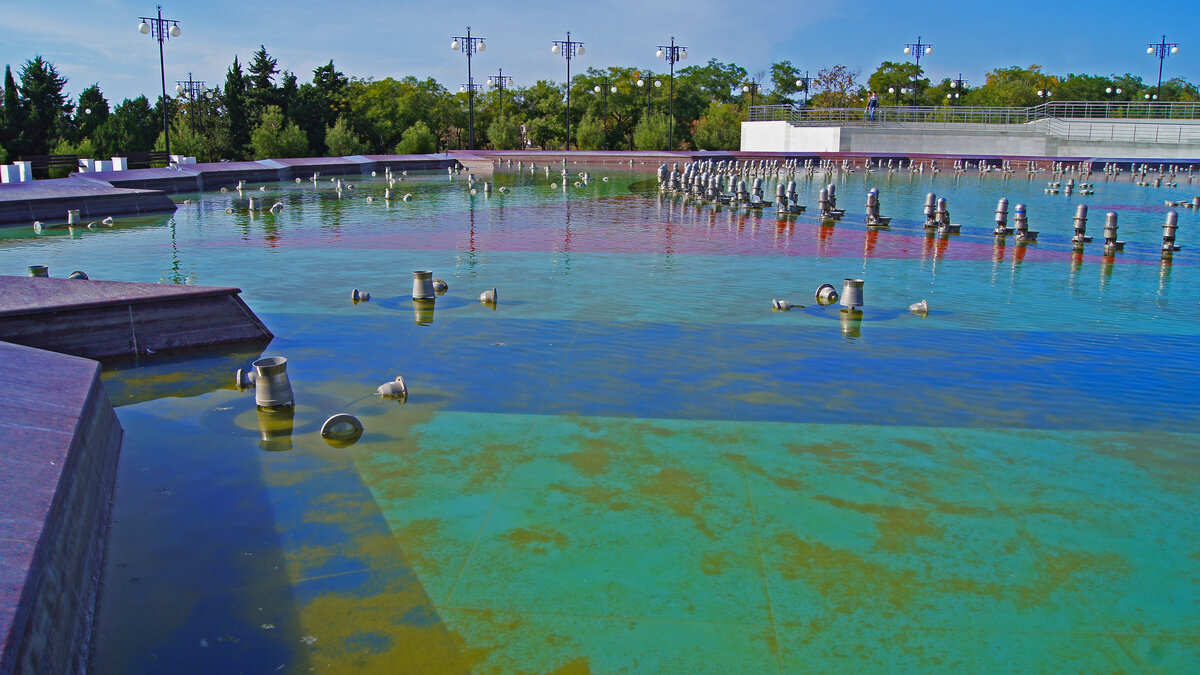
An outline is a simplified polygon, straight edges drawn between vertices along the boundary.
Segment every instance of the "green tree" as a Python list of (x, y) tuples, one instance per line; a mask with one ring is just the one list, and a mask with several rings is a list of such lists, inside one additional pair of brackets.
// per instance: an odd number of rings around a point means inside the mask
[(634, 144), (637, 150), (653, 150), (660, 151), (666, 149), (668, 144), (669, 122), (668, 116), (663, 114), (652, 114), (640, 120), (634, 132)]
[(92, 135), (97, 157), (106, 157), (117, 156), (129, 152), (142, 152), (152, 150), (158, 133), (160, 121), (144, 95), (133, 99), (127, 99), (115, 107), (110, 115), (96, 129)]
[(602, 121), (589, 112), (574, 126), (577, 150), (596, 150), (605, 149), (605, 129)]
[[(384, 151), (393, 148), (401, 141), (402, 135), (419, 121), (424, 122), (426, 130), (437, 127), (438, 98), (446, 95), (445, 90), (432, 79), (422, 81), (410, 76), (398, 81), (390, 77), (380, 81), (351, 80), (348, 89), (353, 125), (373, 149)], [(436, 136), (435, 147), (428, 152), (436, 152)]]
[(796, 82), (800, 75), (799, 70), (788, 60), (773, 63), (770, 69), (771, 89), (769, 95), (765, 98), (764, 103), (775, 105), (793, 102), (793, 94), (799, 92)]
[(737, 150), (740, 146), (742, 113), (740, 108), (734, 104), (723, 104), (714, 102), (698, 121), (693, 136), (697, 148), (704, 150)]
[(0, 144), (15, 151), (19, 145), (18, 140), (20, 131), (24, 123), (24, 111), (21, 105), (18, 88), (12, 73), (11, 66), (6, 65), (4, 82), (3, 121), (3, 126), (0, 130)]
[(812, 100), (813, 107), (826, 107), (841, 108), (848, 107), (853, 103), (859, 87), (857, 80), (860, 72), (843, 65), (839, 64), (834, 66), (821, 69), (818, 73), (813, 83), (820, 91)]
[(519, 125), (512, 115), (506, 114), (495, 118), (488, 129), (488, 136), (494, 148), (500, 150), (522, 149), (522, 142)]
[(8, 161), (8, 153), (6, 149), (2, 146), (0, 146), (0, 164), (6, 164)]
[(543, 116), (530, 119), (526, 126), (528, 138), (534, 144), (544, 150), (552, 148), (561, 148), (565, 134), (565, 120), (558, 116)]
[[(171, 132), (171, 150), (172, 154), (202, 158), (207, 157), (210, 145), (209, 139), (182, 116), (177, 116), (172, 120), (170, 128)], [(159, 151), (165, 151), (165, 136), (160, 132), (157, 137), (154, 150)]]
[(349, 81), (347, 77), (336, 69), (332, 61), (313, 70), (313, 82), (301, 85), (297, 91), (295, 104), (291, 117), (308, 135), (310, 146), (315, 152), (324, 154), (326, 146), (325, 133), (327, 129), (335, 124), (341, 116), (349, 111), (349, 105), (346, 90)]
[(77, 135), (77, 139), (90, 138), (98, 127), (107, 119), (110, 113), (110, 106), (97, 84), (94, 84), (80, 92), (78, 104), (75, 109), (75, 118), (74, 125)]
[(20, 133), (19, 149), (24, 154), (47, 154), (51, 145), (67, 130), (71, 113), (74, 107), (67, 99), (63, 91), (67, 80), (59, 75), (55, 67), (40, 56), (26, 62), (21, 74), (20, 92), (25, 120)]
[(747, 71), (743, 68), (732, 63), (727, 64), (712, 58), (703, 66), (690, 66), (680, 69), (676, 75), (676, 85), (682, 82), (689, 82), (695, 85), (698, 90), (706, 92), (712, 100), (720, 102), (732, 102), (741, 92), (740, 87), (747, 75)]
[(1036, 105), (1042, 102), (1036, 92), (1040, 90), (1054, 90), (1058, 83), (1058, 78), (1041, 73), (1041, 65), (1034, 64), (1026, 68), (1015, 66), (1004, 68), (998, 68), (987, 73), (984, 85), (972, 90), (967, 97), (967, 102), (971, 105), (998, 106), (1018, 106), (1023, 107)]
[(251, 132), (251, 145), (255, 159), (299, 157), (307, 155), (309, 151), (307, 138), (303, 131), (293, 122), (288, 122), (279, 107), (272, 105), (264, 110), (260, 124)]
[(367, 146), (353, 130), (347, 118), (341, 118), (331, 127), (327, 128), (324, 137), (328, 150), (328, 156), (347, 156), (358, 155), (366, 152)]
[(424, 121), (418, 121), (404, 131), (395, 150), (396, 154), (430, 154), (436, 151), (436, 138)]
[(277, 60), (269, 55), (264, 46), (260, 44), (260, 49), (256, 52), (247, 68), (246, 85), (248, 119), (252, 126), (258, 126), (264, 113), (269, 106), (281, 106), (279, 93), (274, 82), (274, 76), (278, 73)]
[(911, 62), (894, 62), (885, 60), (869, 77), (867, 84), (869, 90), (876, 93), (882, 104), (908, 104), (914, 101), (914, 94), (901, 95), (901, 90), (907, 88), (911, 91), (915, 88), (918, 94), (925, 94), (931, 99), (936, 94), (927, 94), (930, 88), (930, 81), (923, 77), (923, 70)]
[(227, 73), (226, 84), (222, 103), (226, 114), (226, 139), (224, 145), (232, 159), (245, 159), (250, 142), (250, 134), (251, 130), (246, 89), (246, 78), (242, 71), (237, 56)]

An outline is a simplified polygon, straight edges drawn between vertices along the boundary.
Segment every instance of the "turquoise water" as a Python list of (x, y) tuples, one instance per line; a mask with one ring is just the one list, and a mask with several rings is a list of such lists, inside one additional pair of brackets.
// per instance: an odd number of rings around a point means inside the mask
[[(1200, 487), (1200, 345), (1200, 213), (1180, 209), (1179, 252), (1165, 265), (1158, 254), (1166, 200), (1189, 199), (1200, 187), (1146, 188), (1096, 177), (1095, 196), (1045, 194), (1046, 178), (853, 173), (836, 179), (846, 220), (835, 225), (698, 206), (656, 194), (652, 174), (592, 166), (593, 182), (563, 190), (559, 176), (501, 171), (495, 181), (510, 191), (470, 195), (462, 178), (412, 174), (392, 189), (414, 200), (383, 202), (384, 179), (364, 176), (339, 197), (330, 182), (270, 184), (262, 191), (178, 195), (174, 216), (118, 219), (114, 227), (0, 231), (0, 272), (20, 275), (28, 264), (47, 264), (55, 277), (79, 268), (100, 279), (235, 286), (277, 337), (263, 353), (286, 356), (297, 405), (292, 418), (271, 418), (233, 386), (233, 372), (259, 355), (230, 349), (109, 369), (104, 379), (126, 431), (93, 665), (98, 672), (781, 672), (1051, 670), (1193, 672), (1200, 663)], [(1117, 210), (1126, 251), (1107, 257), (1095, 242), (1079, 257), (1070, 251), (1071, 218), (1078, 203), (1092, 206), (1089, 233), (1101, 240), (1104, 210)], [(994, 243), (991, 213), (1000, 196), (1027, 204), (1037, 244)], [(849, 276), (867, 280), (861, 323), (812, 302), (815, 288)], [(928, 239), (919, 225), (924, 194), (945, 196), (962, 235)], [(341, 409), (360, 417), (367, 432), (350, 448), (331, 448), (317, 434), (321, 421)], [(429, 316), (408, 298), (416, 269), (430, 269), (450, 285)], [(891, 231), (867, 231), (860, 216), (868, 187), (879, 187)], [(399, 373), (410, 385), (405, 405), (367, 395)], [(249, 196), (285, 206), (279, 215), (245, 213)], [(801, 201), (813, 207), (823, 180), (800, 181)], [(475, 299), (495, 286), (501, 301), (490, 308)], [(927, 318), (906, 311), (921, 298), (932, 307)], [(352, 304), (353, 287), (372, 292), (371, 302)], [(772, 312), (772, 297), (806, 306)]]

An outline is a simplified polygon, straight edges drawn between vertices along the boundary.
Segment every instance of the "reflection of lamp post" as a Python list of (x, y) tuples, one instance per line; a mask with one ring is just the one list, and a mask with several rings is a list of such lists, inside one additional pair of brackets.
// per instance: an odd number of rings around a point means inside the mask
[(687, 48), (684, 46), (677, 46), (675, 43), (675, 37), (671, 36), (670, 45), (659, 45), (656, 53), (656, 57), (665, 59), (668, 63), (670, 67), (669, 129), (669, 137), (668, 150), (673, 149), (673, 69), (676, 62), (687, 58)]
[(1147, 54), (1158, 56), (1160, 62), (1156, 92), (1153, 98), (1156, 100), (1160, 97), (1161, 93), (1162, 72), (1163, 62), (1168, 55), (1178, 53), (1179, 49), (1178, 43), (1165, 43), (1165, 35), (1163, 35), (1160, 43), (1149, 43), (1147, 50)]
[(605, 77), (602, 85), (597, 85), (593, 87), (593, 92), (603, 94), (604, 110), (605, 146), (605, 150), (610, 150), (609, 143), (609, 135), (607, 109), (607, 96), (609, 92), (616, 93), (617, 89), (615, 85), (610, 85)]
[(920, 35), (916, 43), (907, 43), (903, 51), (906, 55), (910, 54), (914, 56), (917, 69), (917, 73), (914, 77), (914, 85), (912, 88), (914, 106), (916, 103), (916, 87), (915, 80), (919, 78), (920, 72), (919, 62), (922, 54), (932, 54), (933, 45), (921, 42)]
[(473, 103), (476, 86), (473, 82), (471, 71), (471, 57), (476, 51), (486, 51), (486, 44), (483, 37), (471, 37), (471, 27), (467, 26), (467, 36), (456, 36), (452, 38), (451, 50), (460, 51), (467, 56), (468, 70), (468, 82), (464, 88), (468, 91), (469, 114), (469, 133), (468, 150), (474, 150), (473, 109)]
[(796, 86), (804, 91), (804, 107), (808, 107), (809, 93), (809, 86), (812, 79), (809, 75), (809, 71), (807, 69), (804, 76), (797, 78), (795, 82)]
[(947, 94), (947, 99), (950, 99), (953, 105), (959, 97), (960, 98), (966, 87), (967, 81), (963, 80), (960, 72), (959, 78), (950, 82), (950, 86), (953, 91)]
[[(640, 77), (636, 82), (638, 88), (645, 87), (646, 89), (647, 102), (646, 107), (646, 117), (649, 118), (650, 112), (651, 91), (652, 91), (651, 85), (652, 73), (648, 72), (643, 79)], [(653, 87), (661, 87), (661, 80), (653, 80)]]
[(489, 77), (488, 82), (488, 86), (495, 88), (498, 92), (499, 96), (499, 100), (500, 116), (503, 117), (503, 95), (506, 88), (512, 84), (513, 78), (510, 76), (504, 76), (501, 67), (497, 75)]
[(566, 149), (569, 150), (571, 145), (570, 128), (570, 62), (573, 57), (585, 55), (584, 43), (570, 40), (570, 31), (567, 31), (567, 39), (563, 41), (553, 41), (552, 53), (562, 55), (566, 61)]
[(759, 84), (755, 82), (750, 82), (742, 85), (742, 92), (750, 94), (750, 104), (753, 108), (755, 97), (760, 88)]
[(165, 66), (163, 48), (164, 41), (172, 37), (179, 37), (181, 31), (176, 20), (162, 18), (161, 5), (157, 5), (157, 17), (139, 17), (141, 21), (138, 27), (139, 32), (143, 34), (151, 34), (158, 42), (160, 50), (160, 69), (162, 89), (163, 121), (165, 148), (169, 158), (170, 150), (169, 129), (167, 111), (168, 104), (165, 83)]

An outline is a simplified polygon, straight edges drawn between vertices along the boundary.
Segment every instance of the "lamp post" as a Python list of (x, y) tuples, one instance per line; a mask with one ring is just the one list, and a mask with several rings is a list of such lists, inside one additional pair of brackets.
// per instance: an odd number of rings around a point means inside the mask
[(795, 82), (796, 86), (804, 91), (804, 107), (808, 107), (809, 93), (809, 86), (813, 78), (809, 76), (809, 72), (807, 69), (804, 76), (797, 78)]
[(1157, 56), (1160, 61), (1158, 76), (1158, 82), (1154, 99), (1157, 100), (1161, 95), (1162, 72), (1163, 62), (1168, 55), (1178, 53), (1179, 49), (1178, 43), (1166, 43), (1165, 39), (1165, 35), (1163, 35), (1160, 43), (1149, 43), (1147, 50), (1147, 54)]
[(139, 17), (141, 22), (138, 27), (139, 32), (143, 34), (150, 34), (159, 43), (160, 59), (160, 70), (162, 90), (163, 118), (163, 127), (166, 153), (170, 156), (170, 146), (168, 116), (167, 110), (168, 104), (165, 85), (165, 67), (163, 42), (172, 37), (178, 37), (181, 33), (177, 20), (167, 19), (162, 18), (162, 5), (156, 5), (157, 17)]
[[(907, 43), (903, 51), (906, 55), (910, 54), (914, 56), (917, 73), (914, 79), (919, 78), (920, 72), (919, 62), (922, 55), (927, 55), (932, 53), (933, 45), (928, 43), (922, 43), (920, 35), (915, 43)], [(912, 89), (914, 106), (916, 103), (916, 92), (917, 88), (914, 80), (914, 85)]]
[(1042, 99), (1043, 105), (1053, 94), (1053, 92), (1047, 89), (1042, 89), (1037, 91), (1037, 95)]
[(888, 87), (888, 92), (893, 94), (895, 99), (896, 104), (898, 104), (900, 99), (900, 95), (906, 95), (910, 90), (904, 87), (897, 88), (893, 86)]
[(751, 101), (750, 105), (753, 107), (755, 97), (760, 88), (759, 84), (755, 82), (750, 82), (742, 84), (742, 89), (743, 93), (749, 93)]
[(1105, 88), (1105, 92), (1110, 102), (1106, 106), (1106, 117), (1111, 117), (1111, 103), (1116, 100), (1114, 99), (1123, 93), (1122, 89), (1118, 87), (1115, 88), (1110, 86)]
[(473, 108), (474, 94), (476, 87), (473, 82), (471, 67), (471, 58), (478, 51), (486, 51), (485, 38), (471, 35), (471, 29), (468, 25), (466, 36), (456, 36), (452, 37), (451, 51), (460, 51), (466, 55), (468, 67), (468, 81), (465, 87), (468, 93), (469, 123), (468, 150), (474, 150)]
[(566, 148), (569, 152), (571, 142), (570, 129), (570, 62), (573, 57), (585, 55), (584, 42), (570, 40), (570, 31), (567, 31), (567, 39), (563, 41), (553, 41), (551, 52), (555, 54), (561, 54), (566, 60)]
[(652, 80), (652, 73), (648, 72), (645, 77), (641, 77), (636, 81), (636, 85), (640, 88), (645, 86), (647, 99), (646, 110), (646, 117), (649, 118), (650, 112), (651, 93), (652, 89), (651, 84), (655, 87), (661, 87), (661, 80)]
[(956, 103), (957, 99), (961, 98), (962, 94), (965, 90), (967, 82), (963, 80), (960, 72), (958, 79), (952, 80), (951, 79), (950, 86), (953, 91), (947, 94), (947, 99), (950, 99), (952, 104)]
[(503, 117), (503, 97), (505, 89), (512, 83), (513, 79), (511, 76), (504, 76), (501, 67), (497, 75), (488, 77), (488, 86), (492, 87), (498, 91), (499, 97), (500, 116)]
[(684, 46), (679, 46), (675, 44), (675, 37), (671, 36), (670, 45), (659, 45), (656, 53), (656, 57), (665, 59), (668, 63), (670, 67), (670, 87), (669, 110), (669, 136), (668, 151), (674, 147), (673, 140), (673, 69), (676, 62), (687, 58), (687, 48)]
[(607, 96), (609, 92), (616, 93), (617, 89), (616, 85), (610, 85), (607, 78), (603, 78), (603, 85), (597, 85), (593, 87), (593, 92), (603, 94), (604, 110), (605, 146), (605, 150), (611, 150), (609, 142), (609, 129), (607, 113)]
[(178, 96), (185, 97), (190, 100), (192, 104), (191, 117), (191, 128), (194, 133), (196, 130), (196, 101), (198, 97), (203, 97), (208, 91), (204, 81), (195, 81), (189, 71), (187, 80), (181, 81), (177, 81), (176, 91)]

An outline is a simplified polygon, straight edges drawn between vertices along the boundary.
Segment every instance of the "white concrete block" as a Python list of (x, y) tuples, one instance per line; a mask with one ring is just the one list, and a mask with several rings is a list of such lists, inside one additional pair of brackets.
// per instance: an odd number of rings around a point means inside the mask
[(18, 168), (14, 165), (2, 165), (0, 168), (0, 183), (13, 183), (20, 182), (20, 177)]
[(32, 161), (18, 161), (13, 164), (18, 167), (19, 178), (19, 182), (26, 182), (33, 181), (34, 179), (32, 171)]
[(111, 171), (113, 170), (112, 165), (113, 164), (111, 160), (95, 160), (95, 166), (94, 171), (98, 172)]
[(77, 161), (79, 162), (79, 167), (81, 172), (89, 172), (94, 171), (95, 160), (88, 158), (81, 158)]
[(128, 170), (128, 158), (124, 157), (113, 157), (111, 162), (112, 166), (111, 170), (116, 171), (124, 171)]

